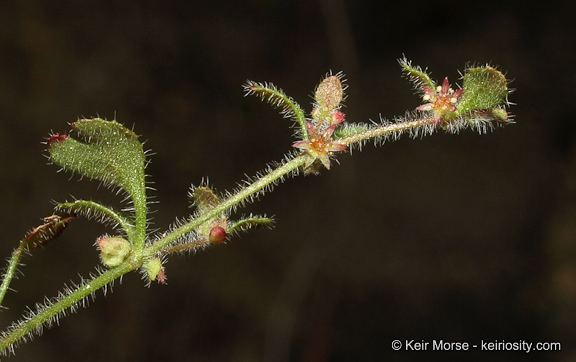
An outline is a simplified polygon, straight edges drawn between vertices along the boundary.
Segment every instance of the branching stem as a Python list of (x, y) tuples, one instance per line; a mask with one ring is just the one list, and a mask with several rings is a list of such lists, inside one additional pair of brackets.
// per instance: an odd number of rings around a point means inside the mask
[[(53, 134), (47, 141), (52, 161), (66, 169), (123, 188), (132, 198), (135, 216), (134, 223), (121, 214), (101, 205), (88, 201), (60, 204), (60, 207), (69, 211), (94, 212), (120, 224), (126, 231), (133, 245), (129, 255), (119, 264), (64, 292), (40, 305), (21, 320), (14, 323), (0, 334), (0, 355), (13, 354), (16, 342), (26, 340), (28, 335), (41, 332), (43, 327), (52, 325), (69, 309), (86, 302), (86, 298), (128, 272), (141, 268), (145, 270), (156, 259), (159, 269), (163, 271), (159, 256), (207, 245), (212, 241), (205, 236), (186, 244), (175, 245), (178, 240), (196, 232), (202, 225), (257, 195), (300, 168), (306, 173), (315, 171), (312, 166), (321, 162), (329, 169), (328, 157), (354, 144), (362, 144), (371, 139), (380, 142), (391, 135), (396, 139), (406, 130), (411, 136), (431, 134), (438, 126), (452, 133), (469, 126), (483, 131), (493, 122), (505, 124), (509, 122), (504, 106), (509, 105), (507, 82), (503, 74), (490, 66), (467, 69), (462, 90), (453, 92), (446, 78), (442, 86), (435, 89), (433, 80), (420, 68), (412, 66), (405, 58), (400, 63), (428, 104), (415, 108), (420, 111), (432, 111), (409, 114), (406, 118), (377, 126), (361, 124), (354, 128), (346, 128), (345, 137), (333, 139), (333, 132), (344, 120), (344, 115), (339, 110), (343, 89), (339, 76), (330, 76), (317, 88), (316, 107), (324, 109), (324, 114), (315, 109), (311, 116), (317, 118), (315, 125), (308, 126), (304, 113), (298, 104), (274, 86), (249, 81), (245, 86), (247, 94), (256, 94), (281, 109), (283, 114), (295, 120), (300, 126), (301, 139), (293, 146), (305, 150), (297, 156), (290, 155), (280, 166), (269, 170), (256, 180), (182, 225), (153, 240), (147, 240), (147, 200), (144, 179), (145, 155), (137, 136), (115, 121), (110, 122), (101, 119), (81, 120), (75, 123), (77, 129), (103, 142), (83, 143), (64, 135)], [(0, 289), (0, 305), (28, 243), (22, 242), (10, 258)], [(29, 237), (49, 237), (48, 231), (55, 233), (65, 228), (65, 223), (46, 224), (32, 231)], [(311, 133), (307, 128), (320, 127), (325, 121), (328, 125)], [(150, 281), (158, 277), (159, 270), (152, 274), (148, 270)], [(127, 164), (131, 165), (125, 171), (122, 167)]]
[[(105, 272), (91, 281), (80, 286), (74, 291), (25, 321), (8, 333), (0, 342), (0, 351), (5, 351), (8, 347), (12, 352), (13, 344), (35, 330), (39, 331), (45, 323), (75, 305), (83, 299), (123, 275), (140, 267), (145, 260), (158, 252), (173, 241), (192, 231), (207, 220), (233, 207), (252, 195), (303, 165), (305, 160), (304, 156), (300, 155), (285, 163), (241, 190), (210, 211), (195, 219), (166, 235), (139, 253), (135, 251), (133, 255), (121, 264)], [(17, 264), (17, 258), (16, 262), (11, 264)]]
[(230, 197), (214, 208), (207, 212), (176, 229), (159, 240), (152, 245), (145, 249), (145, 255), (150, 256), (159, 251), (172, 242), (185, 235), (193, 231), (203, 223), (221, 213), (239, 204), (243, 201), (300, 167), (305, 163), (305, 155), (299, 155), (268, 173)]

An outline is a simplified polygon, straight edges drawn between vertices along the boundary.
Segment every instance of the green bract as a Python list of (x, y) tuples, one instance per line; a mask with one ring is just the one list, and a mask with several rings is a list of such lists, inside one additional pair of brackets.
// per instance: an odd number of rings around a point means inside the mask
[(489, 66), (481, 67), (471, 68), (466, 71), (463, 78), (463, 87), (465, 90), (458, 104), (458, 112), (462, 114), (474, 111), (494, 108), (506, 103), (508, 92), (507, 81), (504, 75), (496, 69)]
[(124, 261), (131, 251), (131, 247), (130, 243), (126, 240), (122, 238), (116, 237), (101, 237), (97, 242), (100, 252), (101, 261), (108, 267), (114, 267), (120, 265)]
[(415, 88), (420, 94), (424, 94), (423, 88), (425, 87), (432, 90), (436, 89), (436, 84), (426, 72), (419, 66), (412, 66), (411, 62), (405, 58), (401, 58), (403, 59), (399, 59), (399, 63), (409, 80), (413, 83)]
[[(196, 187), (190, 194), (199, 213), (203, 214), (220, 205), (221, 201), (220, 200), (209, 187)], [(199, 235), (207, 239), (213, 226), (218, 226), (227, 228), (228, 224), (226, 213), (221, 213), (208, 220), (199, 227), (198, 230)]]

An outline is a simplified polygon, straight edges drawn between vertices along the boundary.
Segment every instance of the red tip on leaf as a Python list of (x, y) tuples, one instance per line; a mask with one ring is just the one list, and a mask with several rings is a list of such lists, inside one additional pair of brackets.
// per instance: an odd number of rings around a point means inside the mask
[(65, 134), (61, 135), (62, 134), (53, 134), (47, 139), (46, 143), (49, 147), (50, 146), (55, 143), (61, 142), (67, 139), (69, 136)]

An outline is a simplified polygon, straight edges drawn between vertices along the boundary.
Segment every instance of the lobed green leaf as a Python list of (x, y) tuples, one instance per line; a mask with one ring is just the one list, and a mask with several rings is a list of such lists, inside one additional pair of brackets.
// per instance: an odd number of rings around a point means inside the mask
[(132, 200), (135, 214), (135, 226), (132, 235), (136, 250), (144, 247), (146, 235), (147, 217), (147, 202), (145, 182), (145, 154), (136, 134), (116, 121), (108, 121), (98, 118), (94, 119), (82, 119), (75, 122), (70, 126), (79, 133), (80, 141), (66, 135), (54, 135), (47, 141), (50, 160), (64, 169), (92, 179), (98, 180), (109, 186), (118, 187), (126, 192)]

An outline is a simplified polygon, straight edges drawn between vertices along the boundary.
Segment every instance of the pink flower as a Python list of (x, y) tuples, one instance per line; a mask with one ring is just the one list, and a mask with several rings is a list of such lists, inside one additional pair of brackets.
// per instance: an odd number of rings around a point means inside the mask
[(429, 102), (416, 108), (417, 110), (428, 111), (433, 111), (434, 113), (435, 124), (438, 124), (441, 119), (445, 114), (456, 111), (459, 99), (464, 91), (464, 89), (460, 89), (455, 92), (450, 86), (448, 78), (446, 77), (443, 82), (442, 86), (438, 86), (436, 90), (433, 90), (423, 86), (424, 94), (423, 100)]
[(342, 151), (346, 149), (346, 145), (333, 141), (331, 138), (337, 124), (334, 124), (328, 127), (321, 133), (308, 121), (306, 123), (306, 127), (308, 135), (308, 140), (299, 141), (294, 143), (293, 146), (307, 152), (309, 156), (304, 167), (309, 168), (316, 160), (320, 160), (323, 165), (328, 169), (330, 169), (330, 157), (333, 152)]

